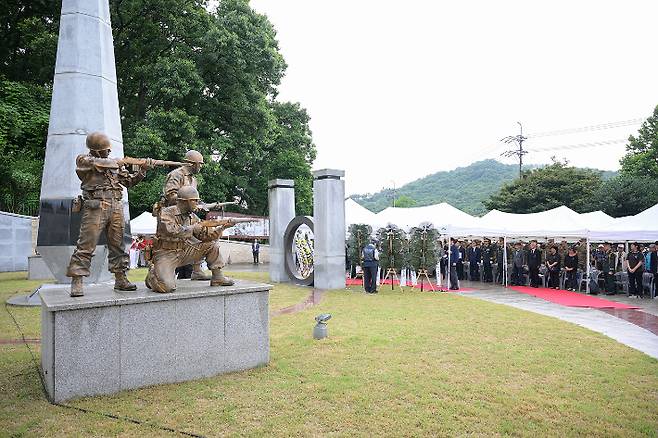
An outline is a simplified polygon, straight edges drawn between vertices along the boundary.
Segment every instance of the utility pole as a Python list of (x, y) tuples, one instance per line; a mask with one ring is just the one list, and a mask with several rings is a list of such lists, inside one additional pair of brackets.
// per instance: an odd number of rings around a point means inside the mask
[(501, 141), (508, 144), (515, 143), (518, 145), (518, 149), (512, 149), (504, 152), (500, 155), (507, 157), (518, 156), (519, 162), (519, 179), (522, 175), (523, 156), (529, 152), (523, 149), (523, 142), (528, 139), (523, 134), (523, 128), (521, 123), (517, 122), (520, 127), (520, 134), (515, 136), (507, 136), (500, 140)]

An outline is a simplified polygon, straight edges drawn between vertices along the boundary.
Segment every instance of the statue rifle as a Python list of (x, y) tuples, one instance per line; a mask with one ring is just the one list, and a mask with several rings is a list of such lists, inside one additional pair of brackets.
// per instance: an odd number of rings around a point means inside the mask
[(134, 167), (138, 167), (146, 165), (150, 168), (159, 167), (180, 167), (185, 165), (187, 163), (173, 161), (161, 160), (154, 159), (150, 158), (135, 158), (126, 156), (120, 159), (119, 162), (120, 165), (130, 165)]

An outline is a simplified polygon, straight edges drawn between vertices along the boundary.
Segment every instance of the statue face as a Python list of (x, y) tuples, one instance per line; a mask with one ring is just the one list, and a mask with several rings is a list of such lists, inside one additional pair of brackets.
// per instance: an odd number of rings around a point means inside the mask
[(197, 174), (200, 172), (202, 165), (202, 163), (198, 163), (194, 162), (196, 163), (192, 163), (191, 167), (192, 171), (192, 173)]
[(177, 204), (179, 208), (179, 209), (182, 213), (187, 214), (192, 212), (196, 210), (198, 206), (198, 200), (178, 200)]
[(96, 151), (91, 151), (92, 155), (98, 157), (102, 158), (106, 158), (108, 157), (110, 153), (110, 149), (106, 149), (102, 150)]

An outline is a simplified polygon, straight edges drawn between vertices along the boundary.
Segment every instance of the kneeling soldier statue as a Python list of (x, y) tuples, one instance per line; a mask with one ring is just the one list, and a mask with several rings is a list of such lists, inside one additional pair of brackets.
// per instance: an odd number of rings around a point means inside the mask
[(127, 164), (120, 159), (108, 158), (111, 148), (110, 139), (104, 134), (97, 132), (88, 135), (85, 141), (90, 153), (79, 155), (76, 159), (76, 172), (81, 181), (82, 196), (78, 204), (82, 211), (82, 216), (78, 241), (67, 270), (67, 276), (72, 278), (70, 294), (73, 297), (83, 296), (83, 283), (82, 278), (90, 275), (90, 264), (101, 233), (105, 230), (107, 239), (109, 269), (115, 276), (114, 289), (126, 291), (136, 290), (136, 286), (127, 280), (126, 273), (129, 268), (129, 257), (126, 252), (123, 239), (125, 224), (122, 198), (124, 187), (129, 187), (136, 184), (144, 178), (148, 168), (152, 166), (152, 159), (143, 159), (135, 172), (131, 173)]
[(175, 205), (162, 208), (158, 217), (157, 233), (153, 249), (152, 263), (145, 281), (147, 287), (156, 292), (167, 293), (176, 289), (175, 276), (175, 271), (177, 267), (193, 264), (200, 264), (204, 258), (212, 272), (210, 286), (229, 286), (234, 284), (233, 280), (225, 277), (220, 269), (225, 265), (220, 253), (218, 240), (223, 230), (219, 222), (215, 225), (207, 226), (194, 213), (198, 206), (199, 194), (196, 188), (190, 185), (185, 185), (178, 190)]

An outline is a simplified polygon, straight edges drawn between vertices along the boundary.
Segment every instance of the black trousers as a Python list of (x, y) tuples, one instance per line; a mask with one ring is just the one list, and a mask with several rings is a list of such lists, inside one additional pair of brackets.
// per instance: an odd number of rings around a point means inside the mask
[(450, 289), (451, 289), (455, 290), (459, 288), (458, 278), (456, 266), (452, 266), (450, 270)]
[(577, 271), (578, 270), (574, 269), (570, 271), (565, 271), (566, 273), (565, 286), (566, 289), (577, 289)]
[(604, 283), (605, 291), (608, 293), (614, 293), (616, 290), (614, 273), (607, 272), (603, 271), (602, 273), (601, 271), (601, 278), (603, 279)]
[(373, 266), (363, 267), (364, 288), (366, 292), (370, 293), (376, 291), (376, 287), (377, 271), (378, 265)]
[(484, 273), (483, 280), (485, 282), (493, 282), (493, 276), (492, 267), (491, 263), (484, 263), (483, 265), (483, 269)]
[(637, 270), (633, 272), (628, 271), (629, 289), (629, 295), (643, 295), (642, 280), (643, 271)]
[(539, 268), (538, 266), (531, 266), (533, 267), (529, 267), (529, 270), (530, 284), (532, 287), (536, 287), (540, 285)]
[(560, 272), (558, 271), (552, 271), (552, 270), (547, 272), (548, 278), (548, 287), (551, 288), (558, 288), (559, 286), (560, 280), (559, 282)]
[(458, 261), (457, 263), (456, 261), (456, 272), (459, 280), (463, 280), (464, 278), (464, 266), (462, 261)]
[(475, 262), (470, 262), (469, 265), (469, 280), (474, 281), (478, 281), (480, 280), (479, 273), (479, 265)]
[(523, 268), (524, 267), (520, 266), (513, 265), (512, 270), (512, 276), (511, 281), (512, 285), (514, 285), (519, 286), (524, 285), (523, 278)]
[(258, 264), (259, 262), (259, 251), (252, 251), (253, 258), (253, 262), (254, 264)]

